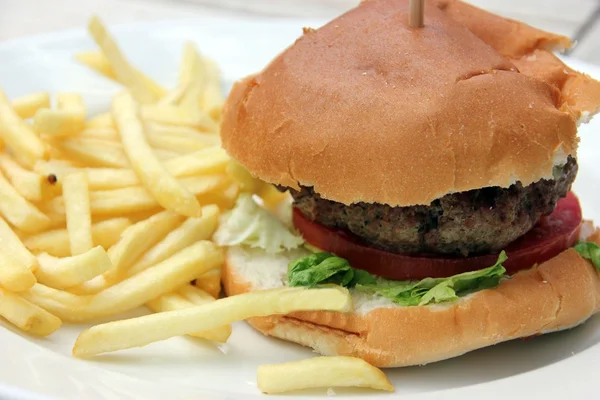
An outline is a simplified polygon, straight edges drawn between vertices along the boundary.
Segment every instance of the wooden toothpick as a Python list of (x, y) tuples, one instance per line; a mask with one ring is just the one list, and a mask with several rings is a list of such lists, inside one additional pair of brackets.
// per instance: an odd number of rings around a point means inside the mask
[(424, 0), (409, 0), (409, 26), (412, 28), (422, 28), (424, 25)]

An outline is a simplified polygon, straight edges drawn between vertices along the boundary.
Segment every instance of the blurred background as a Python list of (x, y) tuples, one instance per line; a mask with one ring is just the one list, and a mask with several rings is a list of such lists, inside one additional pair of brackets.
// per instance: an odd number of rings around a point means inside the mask
[[(81, 28), (91, 13), (97, 13), (109, 23), (123, 23), (137, 21), (190, 19), (199, 14), (229, 15), (233, 14), (251, 18), (294, 18), (331, 19), (357, 4), (359, 0), (0, 0), (0, 41), (16, 37), (71, 28)], [(524, 21), (539, 28), (563, 34), (576, 39), (578, 43), (571, 56), (600, 65), (600, 0), (471, 0), (468, 2), (497, 13)]]

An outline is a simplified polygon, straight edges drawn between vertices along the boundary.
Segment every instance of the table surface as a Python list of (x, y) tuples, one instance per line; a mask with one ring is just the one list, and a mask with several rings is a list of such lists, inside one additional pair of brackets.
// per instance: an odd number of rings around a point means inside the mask
[[(97, 13), (109, 23), (123, 23), (127, 22), (171, 19), (176, 20), (206, 13), (224, 15), (230, 14), (243, 15), (249, 18), (261, 17), (280, 18), (299, 17), (332, 18), (358, 3), (358, 0), (0, 0), (0, 41), (21, 36), (84, 26), (87, 19), (92, 13)], [(600, 0), (468, 0), (473, 4), (503, 15), (521, 20), (540, 28), (573, 37), (589, 19), (590, 30), (577, 44), (571, 55), (600, 65)]]

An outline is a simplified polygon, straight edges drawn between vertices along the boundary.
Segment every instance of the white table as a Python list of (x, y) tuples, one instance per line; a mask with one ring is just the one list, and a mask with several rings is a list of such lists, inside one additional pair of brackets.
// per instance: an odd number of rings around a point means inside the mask
[[(358, 0), (106, 0), (0, 0), (0, 41), (15, 37), (75, 27), (83, 27), (88, 17), (93, 13), (97, 13), (109, 23), (120, 23), (132, 21), (191, 18), (195, 14), (207, 13), (224, 14), (228, 13), (241, 14), (251, 18), (258, 16), (267, 16), (275, 18), (298, 17), (332, 18), (356, 4)], [(583, 22), (599, 4), (598, 0), (469, 0), (474, 4), (504, 15), (522, 20), (540, 28), (572, 36)], [(574, 56), (600, 65), (600, 24), (599, 22), (573, 52)]]

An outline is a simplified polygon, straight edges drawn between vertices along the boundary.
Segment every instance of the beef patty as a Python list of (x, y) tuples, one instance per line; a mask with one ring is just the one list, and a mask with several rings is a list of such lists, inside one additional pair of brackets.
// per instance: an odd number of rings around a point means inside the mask
[(564, 166), (555, 168), (554, 179), (548, 180), (544, 179), (524, 187), (519, 181), (507, 188), (489, 187), (446, 195), (432, 202), (429, 206), (421, 205), (405, 207), (393, 207), (383, 204), (363, 202), (347, 205), (322, 198), (310, 187), (301, 187), (301, 191), (291, 190), (295, 207), (308, 219), (326, 226), (346, 230), (373, 246), (393, 252), (422, 253), (432, 253), (464, 256), (501, 250), (508, 244), (530, 230), (542, 216), (550, 214), (554, 209), (559, 198), (564, 197), (569, 191), (578, 169), (576, 160), (570, 156)]

